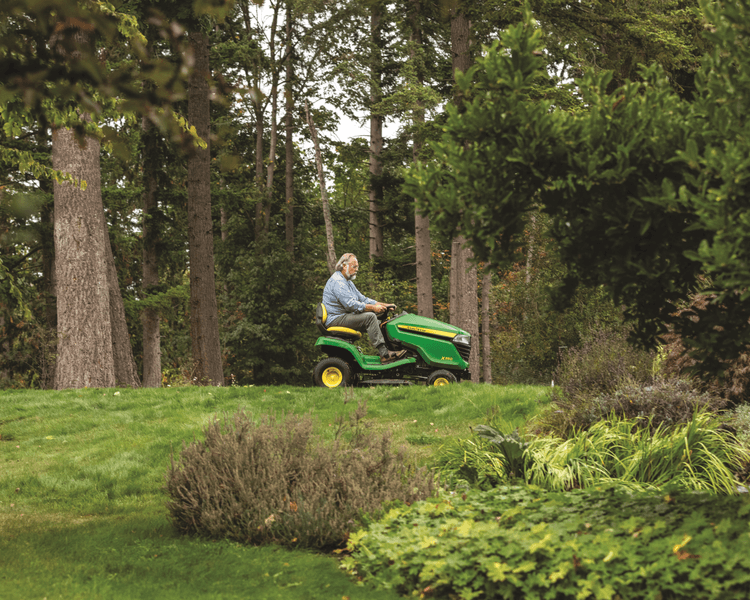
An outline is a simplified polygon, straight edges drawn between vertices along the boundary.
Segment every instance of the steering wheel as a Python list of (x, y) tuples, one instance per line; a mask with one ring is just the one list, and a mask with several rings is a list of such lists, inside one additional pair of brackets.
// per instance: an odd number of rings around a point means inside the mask
[(384, 322), (386, 321), (391, 317), (389, 316), (391, 312), (395, 312), (395, 306), (391, 305), (386, 307), (386, 310), (379, 314), (377, 314), (377, 317), (379, 321)]

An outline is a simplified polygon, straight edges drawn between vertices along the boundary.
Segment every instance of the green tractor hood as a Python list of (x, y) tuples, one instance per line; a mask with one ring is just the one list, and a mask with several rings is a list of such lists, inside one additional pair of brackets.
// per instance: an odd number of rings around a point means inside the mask
[(463, 370), (468, 369), (469, 359), (471, 348), (471, 337), (469, 333), (455, 326), (434, 319), (407, 313), (402, 314), (387, 321), (383, 327), (386, 336), (393, 342), (418, 353), (427, 365), (455, 370)]

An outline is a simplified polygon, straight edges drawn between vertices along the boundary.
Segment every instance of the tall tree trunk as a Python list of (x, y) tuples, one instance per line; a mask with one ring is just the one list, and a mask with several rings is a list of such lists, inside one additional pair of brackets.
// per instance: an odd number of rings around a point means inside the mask
[[(277, 125), (276, 119), (277, 115), (277, 81), (274, 81), (272, 89), (271, 133), (271, 137), (265, 191), (265, 198), (263, 230), (264, 235), (268, 236), (270, 229), (270, 216), (272, 208), (273, 190), (273, 181), (276, 163)], [(279, 77), (274, 73), (275, 80)]]
[[(479, 341), (477, 285), (478, 281), (476, 267), (470, 262), (474, 255), (466, 246), (464, 237), (460, 233), (452, 243), (451, 278), (451, 322), (469, 332), (473, 339), (470, 361), (471, 378), (473, 382), (480, 382), (480, 364), (477, 346)], [(454, 80), (456, 71), (466, 72), (471, 65), (470, 42), (470, 23), (460, 5), (451, 10), (451, 45), (453, 57), (453, 68)], [(460, 106), (463, 100), (458, 94), (453, 100)]]
[(383, 186), (382, 182), (383, 118), (379, 113), (380, 108), (376, 106), (382, 101), (381, 81), (382, 75), (382, 35), (381, 31), (382, 9), (381, 3), (377, 0), (371, 4), (371, 85), (370, 100), (371, 106), (369, 168), (370, 175), (369, 198), (369, 255), (371, 259), (383, 256), (383, 233), (380, 218), (380, 209), (383, 199)]
[(140, 381), (132, 351), (123, 300), (120, 289), (116, 267), (110, 241), (105, 230), (105, 255), (107, 263), (107, 275), (109, 294), (109, 312), (112, 330), (112, 338), (115, 378), (115, 385), (136, 388), (140, 387)]
[(209, 67), (208, 38), (204, 33), (190, 32), (189, 38), (195, 59), (195, 67), (190, 77), (188, 95), (188, 118), (200, 137), (209, 145), (205, 149), (195, 147), (188, 160), (188, 231), (190, 274), (190, 318), (194, 376), (199, 384), (224, 385), (219, 335), (218, 312), (215, 285), (213, 233), (211, 210), (210, 177), (210, 136)]
[(258, 197), (255, 208), (255, 237), (256, 243), (261, 241), (263, 238), (265, 218), (265, 213), (263, 187), (263, 159), (264, 153), (263, 130), (263, 110), (260, 89), (256, 88), (255, 94), (256, 98), (254, 106), (256, 125), (256, 188), (258, 192)]
[(457, 326), (460, 318), (460, 310), (461, 298), (458, 293), (463, 283), (465, 272), (459, 269), (459, 262), (462, 258), (461, 237), (457, 237), (452, 240), (450, 253), (451, 259), (451, 264), (449, 286), (449, 322)]
[(292, 259), (294, 254), (294, 184), (293, 180), (294, 158), (293, 133), (293, 121), (294, 99), (293, 95), (294, 67), (292, 54), (293, 14), (292, 0), (287, 0), (286, 21), (286, 71), (285, 94), (285, 184), (285, 235), (286, 249)]
[(429, 227), (429, 218), (421, 213), (415, 207), (415, 230), (416, 264), (417, 302), (419, 315), (431, 318), (434, 316), (433, 307), (433, 301), (431, 263), (432, 260)]
[(99, 141), (92, 137), (85, 138), (85, 147), (79, 146), (72, 129), (60, 129), (53, 132), (52, 155), (53, 168), (86, 182), (85, 190), (68, 183), (54, 183), (55, 261), (56, 265), (58, 354), (55, 377), (55, 388), (112, 387), (116, 383), (112, 339), (107, 272), (107, 240), (101, 195)]
[(472, 348), (470, 359), (471, 380), (476, 383), (480, 381), (479, 334), (478, 288), (477, 267), (470, 262), (473, 257), (473, 253), (465, 247), (466, 241), (464, 237), (459, 235), (452, 242), (450, 285), (450, 322), (472, 334)]
[[(433, 301), (431, 263), (432, 261), (429, 225), (429, 218), (418, 211), (415, 204), (415, 238), (416, 260), (417, 310), (419, 315), (431, 318), (434, 316)], [(421, 12), (421, 0), (411, 0), (411, 36), (413, 45), (411, 53), (412, 61), (419, 60), (416, 50), (422, 47)], [(423, 146), (422, 137), (422, 127), (425, 121), (425, 110), (420, 106), (414, 113), (415, 132), (413, 138), (413, 162), (415, 163), (419, 160)], [(424, 83), (422, 64), (416, 67), (418, 82), (421, 87)]]
[[(246, 66), (246, 74), (248, 83), (253, 80), (253, 106), (255, 121), (256, 148), (255, 153), (255, 172), (256, 188), (259, 194), (255, 206), (255, 213), (254, 232), (256, 242), (262, 241), (263, 236), (265, 220), (265, 213), (263, 187), (263, 159), (264, 153), (263, 130), (263, 96), (260, 86), (260, 74), (261, 70), (260, 61), (256, 60), (252, 77)], [(247, 40), (251, 43), (253, 36), (249, 8), (249, 2), (241, 1), (240, 5), (243, 16)]]
[(273, 181), (276, 163), (276, 152), (278, 129), (277, 119), (278, 105), (278, 89), (279, 71), (280, 65), (275, 64), (277, 61), (275, 52), (276, 32), (279, 11), (281, 3), (277, 2), (274, 7), (270, 38), (269, 52), (272, 71), (271, 104), (271, 136), (265, 190), (265, 199), (263, 231), (267, 237), (270, 230), (270, 216), (272, 208), (273, 190)]
[(485, 270), (483, 275), (482, 296), (482, 374), (484, 383), (492, 384), (491, 353), (490, 305), (491, 301), (492, 275), (492, 270), (489, 265), (485, 265)]
[(331, 218), (321, 154), (316, 131), (313, 120), (310, 114), (307, 102), (305, 102), (305, 107), (307, 119), (311, 134), (311, 136), (314, 146), (321, 193), (321, 199), (326, 233), (327, 247), (327, 263), (330, 275), (334, 273), (337, 260), (335, 250), (334, 243), (332, 222)]
[[(143, 220), (142, 238), (143, 242), (142, 257), (143, 264), (142, 282), (144, 295), (148, 295), (159, 283), (157, 242), (158, 232), (153, 218), (157, 208), (157, 182), (155, 158), (157, 154), (154, 147), (157, 141), (154, 128), (146, 118), (141, 121), (144, 137), (144, 158), (143, 169), (144, 175)], [(154, 308), (145, 308), (141, 315), (141, 321), (143, 333), (143, 387), (153, 388), (161, 386), (162, 378), (161, 372), (160, 317), (158, 310)]]
[(221, 241), (226, 242), (228, 238), (228, 214), (226, 208), (222, 205), (220, 208), (220, 215), (221, 237)]

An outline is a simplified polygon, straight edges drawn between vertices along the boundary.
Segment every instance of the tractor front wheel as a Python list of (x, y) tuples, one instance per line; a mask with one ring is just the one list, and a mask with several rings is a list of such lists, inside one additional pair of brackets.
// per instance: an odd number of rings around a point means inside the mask
[(314, 381), (316, 385), (320, 387), (334, 388), (351, 385), (351, 372), (348, 364), (342, 359), (335, 357), (329, 357), (320, 361), (316, 366), (314, 370)]
[(451, 384), (457, 382), (455, 375), (449, 371), (445, 370), (438, 370), (431, 373), (427, 381), (427, 386), (442, 386)]

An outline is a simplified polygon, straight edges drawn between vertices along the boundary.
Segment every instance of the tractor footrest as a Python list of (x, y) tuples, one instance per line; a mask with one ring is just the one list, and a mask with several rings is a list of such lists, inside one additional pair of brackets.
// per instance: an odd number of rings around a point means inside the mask
[(400, 379), (372, 379), (360, 381), (359, 386), (383, 385), (411, 385), (414, 383), (412, 381)]

